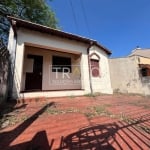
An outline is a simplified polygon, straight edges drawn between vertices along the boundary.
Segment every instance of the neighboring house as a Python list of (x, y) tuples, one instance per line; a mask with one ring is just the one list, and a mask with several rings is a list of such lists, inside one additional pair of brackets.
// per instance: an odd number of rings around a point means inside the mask
[(95, 41), (90, 39), (64, 32), (44, 26), (27, 21), (12, 17), (8, 17), (11, 23), (9, 38), (8, 48), (10, 52), (11, 60), (11, 65), (13, 77), (12, 82), (10, 89), (13, 89), (11, 93), (11, 98), (20, 98), (43, 97), (56, 97), (63, 96), (82, 95), (96, 92), (112, 94), (112, 91), (110, 78), (108, 58), (111, 53), (110, 51)]
[(131, 52), (132, 53), (128, 56), (139, 56), (147, 58), (150, 58), (150, 49), (144, 49), (137, 47), (139, 48), (137, 48)]
[(110, 71), (112, 87), (114, 92), (125, 93), (132, 93), (146, 95), (150, 95), (150, 49), (144, 49), (136, 48), (128, 57), (120, 58), (109, 59)]

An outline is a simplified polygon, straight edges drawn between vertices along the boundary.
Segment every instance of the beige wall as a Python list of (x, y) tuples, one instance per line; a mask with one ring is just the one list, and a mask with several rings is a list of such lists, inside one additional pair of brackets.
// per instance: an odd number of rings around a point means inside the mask
[(145, 84), (142, 80), (144, 80), (145, 79), (141, 77), (140, 73), (140, 69), (138, 64), (139, 62), (139, 57), (137, 56), (131, 56), (133, 57), (121, 58), (109, 59), (110, 71), (112, 87), (114, 91), (114, 92), (125, 93), (133, 93), (146, 95), (150, 95), (150, 89), (148, 83)]
[(150, 64), (150, 58), (139, 57), (139, 64)]

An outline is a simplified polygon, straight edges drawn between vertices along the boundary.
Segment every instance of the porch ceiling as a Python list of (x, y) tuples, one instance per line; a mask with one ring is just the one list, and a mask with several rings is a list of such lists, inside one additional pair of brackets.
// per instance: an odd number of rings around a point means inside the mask
[(25, 43), (25, 47), (34, 47), (39, 48), (43, 50), (51, 51), (55, 51), (63, 53), (67, 53), (77, 55), (81, 55), (81, 52), (69, 50), (70, 49), (64, 49), (60, 48), (52, 47), (41, 45), (30, 43), (25, 42), (24, 45)]

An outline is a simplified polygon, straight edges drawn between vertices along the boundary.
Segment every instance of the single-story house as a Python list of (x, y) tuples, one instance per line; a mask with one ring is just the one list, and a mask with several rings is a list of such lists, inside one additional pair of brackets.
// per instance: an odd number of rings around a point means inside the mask
[(136, 48), (136, 49), (132, 51), (132, 52), (129, 56), (121, 58), (115, 58), (109, 59), (110, 71), (111, 79), (111, 83), (114, 93), (116, 92), (123, 93), (128, 93), (146, 95), (150, 95), (150, 49), (146, 49)]
[(81, 95), (98, 92), (112, 94), (108, 58), (111, 53), (108, 49), (99, 44), (97, 41), (76, 35), (58, 30), (24, 20), (9, 16), (7, 17), (10, 21), (11, 25), (9, 36), (8, 49), (10, 53), (11, 67), (11, 77), (10, 92), (12, 98), (21, 98), (44, 97), (49, 97), (70, 96)]

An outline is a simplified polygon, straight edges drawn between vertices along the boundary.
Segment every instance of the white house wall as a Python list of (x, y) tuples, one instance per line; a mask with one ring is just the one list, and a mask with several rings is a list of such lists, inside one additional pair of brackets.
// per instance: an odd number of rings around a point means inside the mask
[(16, 81), (16, 78), (17, 72), (15, 68), (16, 61), (15, 63), (16, 55), (16, 51), (15, 53), (16, 45), (16, 40), (17, 40), (15, 36), (14, 37), (14, 32), (12, 27), (10, 27), (9, 34), (8, 42), (8, 46), (7, 46), (9, 51), (10, 57), (11, 68), (9, 77), (14, 79), (10, 79), (9, 82), (9, 92), (11, 92), (9, 96), (16, 97), (17, 91), (18, 81)]
[(12, 94), (14, 98), (16, 97), (20, 97), (20, 94), (22, 82), (23, 67), (24, 55), (24, 44), (21, 45), (17, 43), (16, 50), (15, 66), (14, 73), (14, 77), (13, 88), (13, 92)]
[[(31, 31), (24, 29), (19, 29), (17, 33), (17, 39), (18, 39), (16, 52), (15, 71), (16, 69), (15, 73), (14, 92), (13, 97), (23, 97), (23, 94), (20, 94), (20, 90), (21, 92), (24, 88), (24, 79), (25, 77), (23, 71), (24, 50), (24, 44), (25, 42), (39, 45), (44, 45), (44, 46), (57, 48), (69, 50), (75, 53), (81, 54), (81, 77), (82, 87), (81, 87), (84, 91), (84, 93), (90, 93), (89, 79), (88, 66), (87, 49), (87, 45), (83, 44), (83, 43), (71, 40), (66, 39), (64, 38), (60, 38), (46, 34), (41, 33), (39, 32)], [(44, 57), (45, 60), (48, 60), (45, 62), (48, 62), (50, 58), (47, 56), (50, 56), (45, 54), (49, 52), (45, 52)], [(45, 70), (47, 69), (46, 65), (50, 65), (49, 64), (45, 64), (43, 68)], [(46, 87), (43, 89), (47, 89), (45, 84), (41, 86)], [(42, 79), (46, 80), (47, 77), (46, 77)], [(44, 81), (43, 84), (47, 83)]]
[(13, 50), (14, 40), (14, 32), (12, 28), (13, 27), (10, 27), (8, 41), (8, 47), (7, 45), (10, 55), (11, 53), (11, 56), (15, 54), (14, 50), (13, 52), (14, 48)]
[[(92, 77), (92, 84), (93, 90), (94, 92), (105, 93), (112, 94), (113, 92), (111, 86), (110, 75), (109, 68), (108, 59), (108, 55), (102, 50), (98, 47), (97, 46), (93, 46), (90, 50), (90, 54), (96, 53), (100, 58), (99, 63), (100, 72), (100, 76), (98, 77)], [(95, 55), (93, 55), (92, 59), (96, 59)]]
[[(15, 70), (15, 77), (14, 88), (13, 97), (15, 98), (20, 97), (18, 98), (27, 97), (32, 97), (36, 96), (37, 93), (20, 93), (23, 89), (24, 91), (25, 83), (25, 74), (23, 70), (24, 70), (24, 59), (26, 55), (27, 51), (25, 51), (25, 43), (30, 43), (35, 45), (39, 45), (48, 47), (57, 48), (57, 50), (61, 49), (66, 50), (66, 53), (69, 52), (80, 55), (81, 75), (81, 83), (82, 81), (81, 87), (82, 91), (71, 91), (61, 92), (60, 90), (60, 95), (56, 92), (52, 92), (50, 91), (46, 93), (41, 92), (41, 95), (39, 91), (37, 96), (43, 96), (43, 94), (46, 96), (66, 96), (63, 94), (67, 94), (80, 95), (86, 94), (91, 92), (90, 86), (89, 75), (88, 59), (87, 52), (87, 47), (90, 45), (84, 43), (59, 37), (52, 35), (20, 28), (17, 32), (17, 45), (16, 49)], [(112, 92), (110, 80), (109, 68), (108, 63), (108, 57), (106, 53), (102, 50), (96, 46), (95, 46), (90, 49), (90, 54), (94, 52), (97, 53), (100, 57), (100, 72), (101, 76), (97, 78), (92, 78), (92, 85), (94, 92), (104, 93), (108, 93), (111, 94)], [(39, 50), (38, 54), (42, 55), (44, 60), (43, 71), (44, 72), (43, 76), (42, 89), (44, 90), (48, 90), (50, 89), (48, 85), (47, 84), (47, 80), (49, 75), (50, 74), (46, 73), (49, 66), (50, 59), (51, 59), (50, 55), (51, 55), (49, 51), (45, 51)], [(37, 54), (37, 51), (32, 50), (32, 54), (33, 53)], [(51, 53), (56, 53), (56, 50)], [(50, 49), (48, 50), (52, 50), (54, 49)]]

